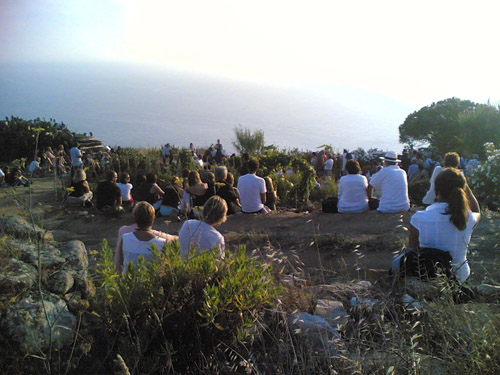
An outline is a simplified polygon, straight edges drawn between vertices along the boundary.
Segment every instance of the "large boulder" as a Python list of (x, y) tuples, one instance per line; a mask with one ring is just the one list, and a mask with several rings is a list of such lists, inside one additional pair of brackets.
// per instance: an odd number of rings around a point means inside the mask
[(18, 252), (20, 259), (27, 263), (38, 266), (38, 255), (40, 255), (41, 264), (42, 268), (52, 268), (57, 267), (65, 263), (66, 261), (61, 255), (60, 251), (51, 244), (46, 242), (40, 243), (33, 243), (27, 240), (9, 239), (6, 243)]
[(2, 268), (2, 272), (0, 272), (0, 293), (19, 293), (30, 289), (38, 278), (37, 269), (33, 266), (17, 259), (10, 258), (3, 261), (1, 266)]
[(88, 270), (89, 264), (87, 251), (84, 243), (78, 240), (74, 240), (65, 244), (60, 247), (61, 255), (66, 259), (68, 267), (74, 279), (76, 288), (86, 297), (93, 294), (96, 291), (90, 278)]
[(340, 348), (343, 347), (343, 342), (340, 334), (338, 330), (327, 322), (324, 318), (303, 312), (302, 313), (294, 314), (289, 317), (289, 322), (291, 323), (294, 332), (300, 335), (305, 339), (310, 341), (313, 346), (315, 351), (327, 352), (331, 355), (337, 354)]
[(75, 316), (69, 312), (65, 302), (55, 294), (43, 294), (43, 300), (38, 294), (32, 294), (16, 303), (11, 305), (5, 316), (4, 323), (8, 334), (10, 338), (17, 342), (22, 352), (28, 354), (38, 354), (45, 351), (51, 347), (58, 349), (71, 343), (73, 339), (77, 322)]
[(319, 299), (316, 304), (315, 315), (320, 317), (326, 320), (332, 326), (337, 328), (341, 325), (345, 323), (348, 318), (348, 314), (344, 307), (343, 303), (339, 301), (333, 300), (323, 299)]
[(7, 217), (0, 217), (0, 229), (3, 233), (12, 235), (13, 237), (20, 238), (30, 238), (32, 239), (49, 241), (53, 240), (52, 235), (41, 228), (38, 225), (29, 223), (27, 220), (22, 217), (18, 216), (11, 216)]
[(60, 295), (64, 295), (73, 287), (74, 283), (74, 279), (71, 272), (66, 270), (58, 270), (49, 275), (48, 280), (45, 286), (47, 290)]

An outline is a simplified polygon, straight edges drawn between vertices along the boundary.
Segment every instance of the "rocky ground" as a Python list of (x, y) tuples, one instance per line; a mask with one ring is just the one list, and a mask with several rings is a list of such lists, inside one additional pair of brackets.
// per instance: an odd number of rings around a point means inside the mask
[[(282, 209), (269, 215), (245, 215), (241, 214), (228, 217), (228, 221), (218, 228), (225, 238), (229, 248), (245, 242), (249, 250), (262, 247), (268, 243), (285, 251), (294, 250), (313, 275), (320, 273), (326, 278), (335, 277), (337, 273), (365, 274), (371, 269), (389, 269), (394, 252), (401, 249), (407, 238), (407, 229), (412, 213), (389, 215), (370, 212), (363, 214), (323, 214), (317, 206), (308, 211), (297, 212), (291, 209)], [(35, 179), (31, 190), (32, 212), (38, 225), (48, 230), (56, 241), (68, 241), (77, 239), (83, 241), (88, 249), (99, 250), (103, 239), (107, 239), (111, 246), (116, 246), (116, 235), (120, 226), (133, 224), (132, 214), (128, 213), (119, 218), (106, 218), (94, 208), (88, 209), (69, 209), (56, 197), (53, 178), (48, 177)], [(494, 265), (499, 263), (500, 255), (498, 249), (499, 239), (500, 215), (495, 212), (485, 211), (478, 227), (473, 234), (469, 258), (473, 272), (471, 281), (480, 282), (485, 278), (490, 282), (500, 280), (500, 271)], [(24, 206), (31, 196), (27, 187), (0, 189), (0, 216), (20, 215), (25, 217), (29, 214)], [(177, 233), (182, 224), (158, 218), (153, 228), (173, 234)]]

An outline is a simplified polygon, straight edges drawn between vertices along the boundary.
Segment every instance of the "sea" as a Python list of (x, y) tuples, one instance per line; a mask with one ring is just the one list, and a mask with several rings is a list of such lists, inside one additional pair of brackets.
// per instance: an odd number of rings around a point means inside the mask
[(400, 151), (398, 127), (414, 109), (409, 105), (375, 92), (345, 85), (305, 85), (292, 82), (285, 84), (259, 83), (155, 66), (112, 63), (34, 63), (0, 63), (0, 118), (14, 116), (26, 119), (43, 118), (65, 123), (72, 131), (92, 134), (110, 146), (159, 147), (167, 142), (179, 147), (187, 147), (191, 141), (197, 147), (211, 146), (220, 138), (227, 152), (233, 152), (234, 130), (237, 126), (264, 131), (266, 145), (274, 144), (281, 149), (317, 150), (323, 145), (331, 145), (335, 150), (363, 148), (367, 150), (371, 148)]

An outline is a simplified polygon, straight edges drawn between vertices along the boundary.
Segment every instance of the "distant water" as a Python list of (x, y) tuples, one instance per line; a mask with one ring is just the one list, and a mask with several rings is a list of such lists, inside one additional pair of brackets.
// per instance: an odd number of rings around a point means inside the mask
[(264, 130), (266, 143), (285, 148), (314, 149), (323, 144), (330, 144), (337, 149), (362, 147), (401, 150), (398, 140), (398, 127), (409, 113), (415, 109), (394, 100), (369, 92), (341, 86), (290, 88), (276, 86), (251, 84), (149, 67), (102, 64), (23, 64), (19, 65), (0, 65), (0, 118), (14, 116), (30, 119), (37, 117), (61, 121), (77, 132), (93, 132), (96, 137), (111, 145), (150, 147), (169, 142), (178, 146), (188, 146), (191, 141), (198, 147), (210, 145), (220, 138), (227, 149), (232, 152), (233, 128), (239, 124), (249, 128)]

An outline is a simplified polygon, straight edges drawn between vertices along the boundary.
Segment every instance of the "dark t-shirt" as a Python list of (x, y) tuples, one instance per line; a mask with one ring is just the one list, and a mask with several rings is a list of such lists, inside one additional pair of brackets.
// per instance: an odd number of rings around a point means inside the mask
[(85, 184), (86, 181), (80, 181), (75, 183), (73, 182), (71, 186), (74, 187), (74, 191), (70, 194), (70, 196), (75, 197), (80, 197), (87, 193), (87, 186), (86, 188)]
[(236, 201), (239, 197), (237, 189), (233, 187), (226, 184), (224, 186), (220, 187), (217, 191), (217, 195), (219, 196), (226, 201), (228, 207), (228, 211), (227, 214), (234, 214), (233, 206), (236, 205)]
[(177, 208), (179, 206), (180, 202), (181, 193), (179, 189), (175, 186), (170, 186), (166, 187), (164, 191), (165, 193), (163, 196), (162, 201), (162, 205), (173, 207)]
[(113, 182), (109, 181), (105, 181), (98, 184), (97, 191), (96, 191), (97, 209), (102, 209), (106, 206), (110, 206), (112, 207), (116, 206), (121, 196), (121, 191), (119, 187)]

